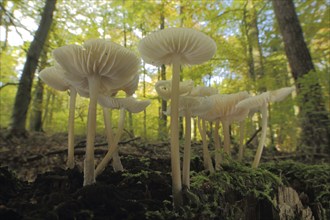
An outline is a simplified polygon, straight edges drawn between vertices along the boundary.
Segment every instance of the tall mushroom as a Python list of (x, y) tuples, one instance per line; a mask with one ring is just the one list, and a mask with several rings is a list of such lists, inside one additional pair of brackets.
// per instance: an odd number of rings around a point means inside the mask
[(72, 85), (85, 86), (88, 90), (90, 100), (88, 112), (87, 133), (87, 143), (84, 164), (84, 185), (89, 185), (95, 183), (94, 166), (94, 145), (96, 125), (96, 112), (98, 95), (107, 93), (110, 94), (119, 90), (121, 87), (134, 78), (137, 72), (140, 61), (136, 55), (129, 50), (115, 43), (106, 40), (96, 39), (85, 41), (84, 46), (70, 45), (61, 47), (54, 50), (53, 54), (57, 62), (66, 70), (65, 75)]
[(164, 64), (172, 64), (172, 71), (171, 104), (172, 108), (171, 113), (171, 133), (170, 137), (171, 145), (171, 158), (172, 180), (172, 187), (174, 207), (178, 207), (182, 205), (182, 188), (180, 166), (179, 137), (179, 122), (178, 124), (179, 114), (178, 107), (179, 99), (180, 66), (186, 64), (191, 65), (196, 64), (200, 64), (212, 58), (216, 50), (216, 44), (210, 37), (201, 32), (187, 28), (168, 28), (148, 35), (139, 42), (138, 48), (143, 59), (147, 63), (157, 66)]
[[(212, 173), (213, 171), (214, 173), (214, 169), (211, 156), (208, 149), (208, 144), (206, 136), (206, 129), (205, 120), (198, 117), (198, 128), (200, 132), (200, 134), (202, 138), (202, 146), (203, 158), (204, 168)], [(207, 101), (208, 104), (204, 106), (208, 108), (207, 111), (201, 112), (199, 112), (198, 116), (203, 114), (211, 109), (213, 104), (211, 100), (213, 99), (205, 98), (213, 95), (218, 94), (218, 90), (214, 88), (210, 87), (201, 86), (197, 86), (193, 88), (189, 94), (190, 96), (199, 97), (205, 97), (203, 102)], [(216, 141), (215, 145), (216, 151), (220, 152), (220, 144)], [(220, 153), (216, 153), (216, 162), (217, 160), (218, 162)], [(214, 133), (218, 134), (218, 131)], [(217, 137), (215, 140), (219, 140)], [(215, 124), (218, 125), (218, 123)]]
[(262, 117), (262, 132), (261, 136), (255, 157), (253, 162), (252, 165), (253, 168), (257, 168), (259, 164), (266, 139), (267, 129), (268, 113), (267, 109), (269, 101), (270, 102), (277, 102), (281, 101), (287, 97), (288, 95), (294, 91), (294, 87), (286, 87), (276, 90), (262, 93), (262, 94), (256, 96), (250, 97), (241, 101), (236, 105), (236, 109), (244, 111), (252, 111), (256, 109), (260, 109)]
[(204, 113), (209, 110), (212, 106), (211, 105), (212, 103), (207, 99), (203, 97), (196, 97), (188, 95), (189, 96), (180, 96), (179, 99), (179, 110), (181, 113), (182, 111), (185, 118), (186, 125), (185, 126), (185, 134), (184, 151), (182, 175), (183, 179), (183, 186), (190, 188), (190, 162), (191, 152), (190, 154), (191, 148), (191, 117), (200, 115)]
[(46, 68), (42, 70), (39, 74), (39, 76), (46, 84), (55, 89), (61, 91), (65, 91), (69, 90), (70, 94), (69, 116), (68, 125), (68, 150), (67, 167), (70, 169), (74, 168), (75, 163), (74, 162), (74, 118), (76, 98), (77, 90), (72, 86), (65, 80), (64, 69), (63, 69), (58, 65), (54, 65), (56, 66)]

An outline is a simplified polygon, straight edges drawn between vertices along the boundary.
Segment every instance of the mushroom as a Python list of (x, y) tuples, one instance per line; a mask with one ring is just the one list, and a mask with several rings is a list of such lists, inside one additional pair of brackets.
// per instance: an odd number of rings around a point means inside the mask
[[(185, 118), (186, 125), (185, 126), (185, 139), (184, 146), (183, 169), (183, 175), (182, 173), (183, 179), (183, 185), (188, 188), (190, 188), (190, 162), (191, 152), (190, 154), (191, 148), (191, 117), (196, 116), (197, 116), (204, 113), (209, 110), (212, 106), (211, 107), (211, 102), (207, 99), (203, 97), (185, 96), (180, 96), (179, 101), (179, 110), (181, 113), (182, 111)], [(211, 164), (212, 166), (212, 161)]]
[(39, 76), (46, 84), (55, 89), (60, 91), (64, 91), (69, 90), (70, 96), (69, 114), (68, 127), (68, 150), (67, 167), (70, 169), (74, 168), (75, 163), (74, 162), (74, 117), (76, 100), (76, 96), (77, 92), (76, 89), (67, 82), (66, 82), (64, 73), (65, 71), (58, 65), (54, 65), (56, 66), (46, 68), (42, 70), (39, 74)]
[[(108, 109), (107, 107), (103, 107), (103, 111), (105, 123), (105, 127), (106, 129), (109, 148), (109, 152), (111, 147), (116, 145), (119, 141), (122, 134), (124, 128), (125, 114), (124, 115), (125, 110), (121, 108), (120, 109), (120, 114), (117, 132), (115, 138), (113, 135), (110, 119), (108, 116)], [(125, 91), (126, 95), (129, 96), (133, 95), (136, 89), (138, 88), (139, 76), (137, 73), (134, 78), (132, 80), (122, 87), (122, 90)], [(121, 162), (118, 150), (117, 150), (113, 153), (112, 157), (113, 161), (112, 160), (112, 165), (115, 172), (118, 171), (123, 171), (123, 166)], [(103, 101), (99, 99), (99, 103)], [(116, 94), (112, 94), (113, 97)], [(117, 108), (115, 107), (109, 107), (112, 108)]]
[[(170, 80), (159, 80), (155, 85), (155, 87), (156, 91), (161, 98), (166, 101), (167, 101), (170, 99), (171, 95), (171, 91), (172, 81)], [(191, 91), (193, 89), (194, 83), (192, 80), (187, 80), (179, 83), (179, 95), (181, 96), (188, 95)]]
[(255, 157), (253, 162), (252, 165), (253, 168), (257, 168), (259, 164), (266, 139), (267, 129), (268, 113), (267, 109), (269, 101), (270, 102), (277, 102), (281, 101), (291, 93), (294, 91), (294, 87), (287, 87), (276, 90), (262, 93), (262, 94), (256, 96), (250, 97), (241, 101), (236, 105), (236, 109), (240, 111), (253, 111), (256, 109), (260, 109), (262, 117), (262, 132), (261, 136)]
[[(208, 147), (208, 144), (206, 136), (206, 127), (204, 119), (201, 119), (199, 117), (197, 123), (198, 129), (202, 138), (203, 148), (203, 160), (205, 169), (211, 172), (212, 174), (214, 171), (214, 169), (212, 161)], [(218, 90), (214, 88), (210, 87), (202, 86), (196, 86), (190, 91), (189, 95), (191, 96), (200, 97), (207, 97), (218, 93)], [(203, 104), (205, 108), (206, 111), (201, 112), (201, 110), (198, 115), (201, 115), (206, 112), (213, 108), (213, 104), (209, 99), (205, 98), (204, 98), (204, 102), (206, 101), (210, 104)], [(221, 146), (216, 144), (216, 148), (217, 146)]]
[(115, 43), (106, 40), (96, 39), (85, 41), (84, 46), (70, 45), (61, 47), (54, 50), (53, 54), (55, 59), (65, 70), (65, 76), (69, 83), (76, 87), (83, 87), (88, 88), (88, 92), (90, 100), (88, 112), (87, 135), (87, 143), (84, 164), (84, 185), (89, 185), (95, 183), (94, 166), (94, 145), (96, 125), (96, 117), (97, 99), (100, 94), (112, 94), (119, 90), (123, 86), (134, 78), (138, 70), (138, 66), (140, 62), (137, 56), (129, 50)]
[(201, 32), (187, 28), (168, 28), (148, 35), (139, 42), (138, 48), (143, 59), (147, 63), (159, 66), (162, 64), (172, 64), (172, 71), (171, 104), (172, 108), (171, 113), (171, 134), (170, 138), (171, 144), (171, 157), (172, 179), (172, 187), (174, 207), (178, 207), (182, 205), (182, 187), (180, 167), (179, 136), (179, 122), (178, 124), (179, 114), (178, 108), (179, 96), (180, 66), (186, 64), (191, 65), (196, 64), (200, 64), (212, 58), (216, 50), (216, 44), (210, 37)]
[[(224, 153), (231, 157), (230, 146), (230, 136), (229, 127), (232, 122), (236, 121), (240, 121), (244, 119), (247, 115), (249, 111), (244, 109), (236, 109), (235, 107), (238, 102), (247, 98), (250, 96), (247, 92), (243, 91), (245, 92), (240, 92), (232, 94), (220, 94), (212, 95), (208, 97), (213, 104), (213, 108), (209, 111), (199, 117), (205, 120), (212, 121), (216, 121), (216, 128), (218, 128), (217, 123), (217, 119), (222, 123), (224, 138)], [(218, 168), (220, 164), (220, 158), (220, 152), (216, 151), (216, 156), (219, 160), (216, 163), (216, 168)], [(214, 131), (217, 132), (219, 131)]]
[[(114, 137), (112, 130), (110, 133), (111, 126), (108, 119), (107, 120), (106, 126), (108, 141), (110, 144), (108, 152), (102, 160), (98, 165), (95, 172), (95, 177), (102, 173), (106, 166), (118, 151), (118, 144), (123, 131), (124, 124), (125, 118), (125, 110), (126, 110), (132, 113), (137, 113), (142, 111), (150, 104), (150, 100), (145, 100), (139, 101), (132, 97), (124, 98), (115, 98), (103, 96), (103, 97), (99, 98), (99, 104), (107, 108), (116, 109), (120, 109), (120, 114), (116, 136)], [(113, 166), (121, 166), (118, 164), (114, 164)], [(115, 171), (117, 169), (114, 167)], [(119, 161), (115, 162), (119, 163)]]

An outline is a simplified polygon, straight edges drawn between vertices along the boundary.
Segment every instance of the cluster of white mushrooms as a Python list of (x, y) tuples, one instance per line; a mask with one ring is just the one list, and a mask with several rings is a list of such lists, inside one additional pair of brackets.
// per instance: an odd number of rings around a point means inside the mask
[[(90, 101), (89, 104), (87, 126), (87, 138), (86, 151), (84, 163), (84, 185), (89, 185), (95, 183), (95, 177), (101, 173), (112, 157), (114, 170), (122, 170), (123, 168), (118, 153), (118, 143), (123, 130), (125, 117), (125, 110), (135, 113), (142, 111), (150, 104), (149, 100), (139, 101), (132, 97), (138, 86), (139, 77), (138, 72), (140, 60), (135, 54), (128, 49), (110, 41), (97, 39), (86, 41), (83, 46), (71, 45), (61, 47), (54, 50), (53, 54), (56, 61), (55, 66), (47, 68), (39, 73), (40, 78), (47, 84), (55, 89), (63, 91), (70, 90), (69, 130), (68, 133), (68, 156), (67, 165), (70, 169), (74, 167), (74, 116), (76, 93), (84, 97), (88, 97)], [(94, 160), (94, 144), (96, 128), (96, 114), (97, 102), (103, 107), (104, 115), (104, 120), (109, 147), (106, 155), (96, 168)], [(109, 116), (109, 109), (120, 109), (120, 114), (117, 131), (115, 135), (114, 134)], [(125, 98), (116, 98), (116, 93), (122, 89), (128, 96)]]
[[(170, 123), (171, 161), (173, 201), (175, 207), (182, 206), (182, 185), (189, 188), (191, 133), (191, 117), (198, 117), (198, 125), (203, 143), (204, 168), (212, 172), (219, 169), (222, 156), (218, 131), (220, 122), (222, 123), (224, 135), (224, 153), (230, 156), (230, 144), (229, 125), (234, 122), (241, 122), (249, 115), (260, 109), (262, 116), (262, 135), (252, 167), (257, 167), (259, 163), (266, 137), (267, 119), (267, 109), (268, 103), (282, 100), (293, 91), (293, 87), (284, 88), (276, 91), (266, 92), (256, 96), (251, 96), (246, 92), (241, 92), (234, 94), (218, 94), (217, 89), (200, 86), (195, 86), (192, 80), (180, 82), (180, 74), (182, 65), (189, 65), (200, 64), (211, 59), (215, 53), (217, 48), (213, 39), (201, 32), (187, 28), (168, 28), (149, 35), (140, 41), (138, 49), (144, 62), (157, 66), (164, 65), (172, 65), (172, 80), (157, 82), (155, 86), (157, 93), (165, 100), (171, 100), (171, 107), (167, 113), (171, 119)], [(90, 99), (88, 113), (86, 153), (84, 163), (84, 185), (89, 185), (95, 183), (95, 177), (103, 171), (112, 158), (114, 170), (123, 170), (118, 153), (118, 145), (123, 129), (125, 117), (125, 110), (135, 113), (142, 111), (150, 104), (149, 100), (139, 101), (132, 97), (137, 88), (139, 79), (138, 72), (140, 60), (132, 51), (108, 40), (88, 40), (81, 46), (74, 45), (64, 46), (54, 50), (53, 54), (56, 62), (55, 66), (47, 68), (39, 73), (40, 78), (50, 86), (58, 90), (70, 92), (70, 103), (68, 137), (68, 157), (67, 164), (68, 168), (74, 168), (74, 114), (76, 94)], [(105, 128), (109, 147), (107, 153), (100, 163), (95, 168), (94, 155), (94, 144), (96, 125), (96, 113), (97, 103), (103, 107)], [(205, 121), (215, 121), (215, 168), (209, 152), (206, 136)], [(179, 116), (184, 116), (186, 121), (183, 166), (181, 177), (179, 142)], [(121, 110), (116, 134), (114, 134), (108, 112), (109, 108)], [(126, 92), (127, 98), (117, 98), (116, 95), (119, 90)], [(241, 140), (239, 158), (243, 157), (243, 144)]]
[[(224, 153), (230, 156), (230, 142), (229, 125), (235, 121), (240, 122), (244, 120), (249, 114), (253, 114), (256, 110), (261, 110), (262, 118), (262, 135), (252, 167), (257, 167), (259, 163), (266, 137), (267, 121), (267, 107), (269, 102), (281, 101), (295, 89), (292, 87), (285, 88), (270, 92), (266, 92), (256, 96), (250, 96), (248, 92), (241, 92), (234, 94), (218, 94), (217, 89), (198, 86), (196, 88), (191, 80), (180, 82), (180, 71), (181, 65), (189, 65), (200, 64), (211, 59), (215, 53), (217, 48), (213, 39), (203, 33), (191, 29), (183, 28), (168, 28), (149, 35), (139, 42), (138, 48), (144, 61), (155, 66), (159, 66), (163, 64), (172, 65), (172, 79), (169, 81), (160, 81), (155, 85), (157, 93), (165, 100), (171, 100), (171, 108), (167, 113), (171, 118), (170, 124), (171, 128), (171, 137), (170, 135), (171, 147), (172, 186), (174, 206), (180, 206), (182, 203), (182, 185), (188, 188), (190, 183), (189, 176), (190, 171), (191, 125), (191, 117), (198, 116), (198, 125), (201, 135), (203, 143), (204, 168), (214, 173), (214, 168), (207, 144), (205, 121), (215, 121), (215, 143), (216, 147), (215, 160), (215, 167), (219, 170), (220, 162), (222, 157), (218, 132), (220, 122), (222, 123), (224, 135)], [(180, 158), (179, 147), (179, 125), (178, 120), (180, 115), (185, 117), (186, 124), (182, 178), (181, 182)], [(243, 138), (241, 138), (240, 151), (240, 159), (243, 155)]]

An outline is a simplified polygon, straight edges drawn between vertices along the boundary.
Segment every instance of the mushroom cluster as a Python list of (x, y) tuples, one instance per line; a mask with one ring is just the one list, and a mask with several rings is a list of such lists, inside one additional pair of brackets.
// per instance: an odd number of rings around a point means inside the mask
[[(90, 99), (89, 103), (87, 125), (87, 139), (86, 152), (84, 162), (84, 185), (89, 185), (95, 182), (94, 144), (96, 127), (96, 113), (97, 103), (103, 106), (105, 120), (105, 124), (109, 146), (109, 151), (99, 166), (98, 173), (102, 171), (109, 160), (109, 155), (114, 157), (118, 168), (121, 164), (117, 151), (118, 142), (122, 132), (124, 120), (125, 110), (132, 112), (138, 112), (143, 110), (149, 105), (150, 101), (137, 101), (131, 96), (137, 88), (138, 82), (138, 72), (140, 59), (130, 50), (108, 40), (94, 39), (85, 42), (83, 46), (73, 45), (64, 46), (56, 49), (52, 52), (57, 63), (54, 67), (47, 68), (40, 72), (40, 77), (44, 82), (58, 90), (71, 90), (70, 103), (68, 149), (68, 168), (74, 167), (74, 156), (73, 133), (74, 103), (76, 91), (82, 96)], [(107, 108), (120, 109), (119, 129), (114, 137), (109, 119), (107, 116)], [(115, 98), (116, 95), (121, 89), (127, 94), (128, 98)]]
[[(253, 96), (245, 91), (232, 94), (221, 94), (214, 88), (195, 85), (193, 80), (180, 81), (181, 68), (185, 65), (192, 65), (204, 63), (213, 57), (217, 49), (216, 44), (213, 39), (201, 32), (188, 28), (168, 28), (148, 35), (139, 42), (138, 49), (144, 62), (157, 66), (164, 65), (172, 65), (172, 80), (160, 80), (154, 85), (159, 97), (171, 103), (166, 114), (170, 115), (170, 129), (172, 189), (174, 207), (178, 209), (183, 203), (182, 190), (183, 186), (189, 190), (190, 184), (191, 130), (191, 120), (196, 117), (203, 144), (203, 157), (205, 169), (212, 172), (219, 169), (223, 158), (231, 157), (230, 125), (235, 122), (239, 122), (241, 126), (244, 119), (257, 111), (261, 111), (262, 121), (262, 134), (252, 167), (258, 167), (266, 137), (268, 110), (268, 103), (281, 101), (293, 91), (294, 87), (289, 87), (267, 92)], [(47, 68), (40, 72), (40, 78), (47, 84), (57, 90), (70, 92), (70, 103), (68, 135), (68, 157), (67, 164), (68, 168), (74, 168), (74, 117), (76, 94), (89, 99), (87, 126), (87, 142), (84, 163), (84, 185), (94, 184), (96, 178), (105, 168), (112, 158), (114, 171), (123, 170), (118, 151), (118, 144), (124, 129), (125, 111), (133, 113), (141, 112), (150, 104), (149, 100), (138, 101), (132, 96), (138, 87), (140, 58), (126, 48), (107, 40), (94, 39), (86, 41), (83, 46), (73, 45), (64, 46), (54, 50), (53, 54), (56, 62), (55, 66)], [(95, 168), (94, 151), (94, 145), (96, 125), (96, 113), (97, 103), (103, 108), (104, 121), (108, 144), (108, 151), (102, 160)], [(214, 138), (215, 148), (215, 167), (208, 147), (206, 131), (206, 122), (215, 122)], [(185, 117), (185, 136), (182, 175), (180, 166), (179, 135), (179, 116)], [(109, 109), (118, 109), (120, 113), (116, 134), (112, 129), (112, 123), (109, 117)], [(243, 129), (241, 129), (239, 154), (239, 159), (243, 158), (244, 149), (243, 140)], [(222, 151), (218, 131), (221, 122), (225, 144)], [(122, 98), (116, 96), (120, 89), (126, 93), (126, 97)]]

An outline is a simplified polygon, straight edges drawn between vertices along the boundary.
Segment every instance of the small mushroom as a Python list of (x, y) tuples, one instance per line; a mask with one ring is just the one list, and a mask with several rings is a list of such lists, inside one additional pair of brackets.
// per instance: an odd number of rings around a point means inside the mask
[[(208, 147), (208, 142), (206, 136), (206, 129), (205, 120), (199, 117), (197, 123), (198, 127), (202, 140), (202, 146), (203, 158), (204, 168), (212, 173), (214, 172), (214, 169), (211, 156)], [(201, 105), (205, 107), (205, 111), (199, 113), (198, 115), (201, 115), (209, 111), (212, 107), (213, 103), (207, 97), (218, 93), (218, 90), (214, 88), (210, 87), (201, 86), (197, 86), (193, 88), (189, 94), (190, 96), (199, 97), (203, 97), (204, 102), (207, 101), (207, 104), (203, 104)], [(219, 151), (218, 147), (220, 148), (220, 147), (219, 143), (218, 145), (216, 143), (216, 150)], [(216, 154), (216, 158), (218, 154)]]
[[(242, 100), (247, 99), (250, 95), (246, 91), (232, 94), (218, 94), (210, 96), (209, 97), (213, 104), (213, 108), (209, 111), (199, 117), (203, 119), (210, 121), (217, 121), (217, 120), (221, 121), (223, 127), (224, 139), (224, 152), (229, 156), (231, 155), (230, 148), (230, 138), (229, 127), (232, 122), (236, 121), (240, 121), (244, 119), (247, 115), (249, 111), (244, 109), (236, 109), (236, 104)], [(219, 166), (218, 161), (215, 166), (217, 167)], [(216, 155), (220, 153), (219, 151), (216, 151)]]
[(179, 109), (178, 111), (179, 97), (180, 66), (186, 64), (191, 65), (196, 64), (200, 64), (212, 58), (216, 50), (216, 44), (210, 37), (201, 32), (187, 28), (168, 28), (148, 35), (139, 42), (138, 48), (143, 59), (147, 63), (159, 66), (162, 64), (172, 64), (172, 71), (171, 104), (172, 108), (171, 113), (171, 134), (170, 138), (171, 144), (171, 157), (172, 179), (172, 187), (174, 207), (178, 207), (182, 205), (182, 187), (180, 167), (179, 136), (179, 125), (178, 121), (179, 117)]
[(238, 110), (247, 111), (253, 111), (256, 109), (260, 109), (262, 117), (262, 132), (261, 136), (255, 157), (253, 162), (252, 165), (253, 168), (257, 168), (260, 162), (261, 157), (263, 149), (266, 139), (267, 129), (268, 113), (267, 109), (269, 101), (270, 102), (277, 102), (281, 101), (291, 93), (294, 91), (294, 87), (287, 87), (276, 90), (262, 93), (262, 94), (255, 96), (247, 98), (237, 103), (236, 107)]
[[(179, 99), (179, 110), (181, 113), (182, 111), (185, 118), (186, 125), (185, 126), (185, 139), (184, 146), (183, 169), (183, 175), (182, 173), (183, 179), (183, 185), (189, 189), (190, 187), (190, 164), (191, 152), (190, 154), (191, 148), (191, 119), (193, 116), (197, 116), (202, 114), (209, 110), (212, 106), (211, 105), (212, 103), (207, 99), (203, 97), (185, 96), (180, 96)], [(210, 161), (212, 160), (209, 157)]]
[(140, 62), (137, 56), (129, 50), (115, 43), (106, 40), (97, 39), (85, 41), (83, 47), (76, 45), (70, 45), (61, 47), (54, 50), (53, 54), (56, 60), (62, 67), (65, 71), (66, 78), (73, 86), (81, 88), (82, 87), (88, 88), (88, 92), (90, 100), (88, 112), (87, 135), (87, 143), (84, 164), (84, 185), (89, 185), (95, 183), (94, 166), (94, 144), (96, 125), (96, 117), (97, 99), (100, 94), (111, 94), (115, 93), (134, 78), (138, 70), (138, 66)]
[[(161, 98), (166, 101), (170, 100), (171, 95), (171, 91), (172, 81), (170, 80), (159, 80), (155, 85), (155, 87), (156, 91)], [(187, 80), (179, 83), (179, 95), (182, 96), (187, 95), (190, 93), (194, 86), (194, 82), (191, 80)]]
[[(109, 162), (110, 160), (118, 150), (118, 144), (123, 131), (125, 118), (125, 110), (126, 110), (132, 113), (137, 113), (142, 111), (150, 104), (150, 100), (145, 100), (139, 101), (132, 97), (122, 98), (115, 98), (102, 96), (99, 100), (99, 104), (103, 106), (104, 107), (114, 109), (120, 109), (120, 114), (116, 136), (114, 138), (112, 132), (108, 132), (110, 139), (114, 140), (112, 141), (108, 139), (108, 143), (109, 141), (110, 145), (109, 149), (107, 153), (100, 163), (98, 165), (95, 172), (95, 176), (97, 176), (102, 173), (106, 166)], [(106, 124), (106, 128), (108, 127), (107, 131), (108, 130), (112, 127), (108, 124)]]
[(60, 91), (64, 91), (69, 90), (70, 94), (69, 120), (68, 121), (68, 151), (67, 166), (69, 169), (73, 169), (75, 164), (74, 161), (74, 118), (76, 99), (77, 90), (72, 86), (65, 80), (65, 73), (64, 75), (65, 70), (60, 67), (59, 65), (54, 65), (56, 66), (46, 68), (42, 70), (39, 74), (39, 76), (46, 84), (55, 89)]

